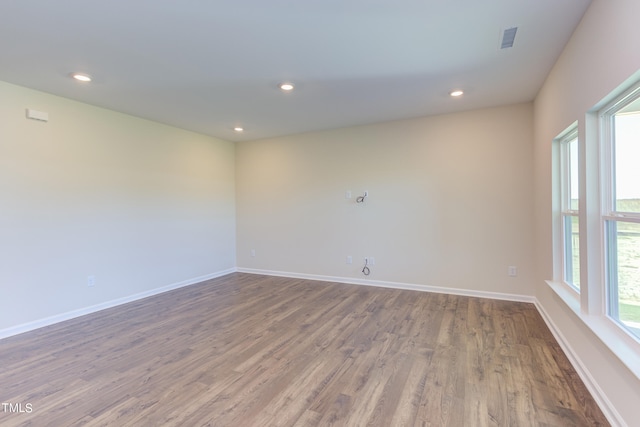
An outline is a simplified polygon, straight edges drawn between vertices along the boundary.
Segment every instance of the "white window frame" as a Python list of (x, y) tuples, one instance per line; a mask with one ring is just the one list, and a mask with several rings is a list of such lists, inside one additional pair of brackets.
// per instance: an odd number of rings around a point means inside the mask
[[(640, 339), (608, 315), (609, 309), (607, 288), (606, 241), (605, 228), (606, 220), (613, 219), (618, 221), (631, 219), (628, 214), (607, 210), (605, 200), (613, 201), (610, 189), (614, 171), (611, 162), (611, 148), (605, 142), (604, 135), (612, 130), (603, 124), (602, 115), (615, 106), (622, 108), (621, 102), (634, 94), (640, 94), (640, 70), (633, 78), (635, 82), (618, 89), (585, 113), (584, 120), (577, 121), (579, 148), (579, 208), (578, 212), (580, 241), (580, 291), (564, 282), (564, 232), (562, 211), (564, 192), (562, 185), (563, 162), (560, 140), (567, 135), (575, 123), (553, 140), (552, 150), (553, 176), (553, 197), (552, 201), (553, 219), (553, 278), (546, 283), (567, 306), (620, 360), (640, 380)], [(640, 222), (634, 217), (632, 222)]]
[(571, 202), (571, 189), (572, 183), (571, 174), (572, 170), (571, 163), (572, 158), (570, 148), (570, 143), (576, 140), (578, 144), (578, 152), (581, 151), (578, 135), (578, 126), (577, 122), (568, 128), (559, 136), (554, 140), (559, 147), (560, 167), (560, 204), (559, 227), (562, 236), (560, 245), (562, 281), (578, 293), (581, 289), (574, 283), (573, 276), (573, 250), (572, 243), (571, 228), (567, 223), (576, 217), (579, 221), (580, 212), (579, 209), (572, 209)]
[(615, 196), (615, 139), (613, 121), (615, 114), (640, 98), (640, 82), (638, 82), (600, 110), (599, 114), (601, 151), (601, 193), (602, 197), (601, 204), (601, 218), (603, 234), (603, 257), (605, 276), (604, 280), (606, 307), (606, 315), (628, 333), (633, 332), (632, 337), (640, 343), (640, 330), (625, 324), (619, 319), (619, 304), (617, 284), (617, 252), (614, 246), (617, 224), (621, 222), (640, 224), (640, 213), (625, 212), (617, 211)]

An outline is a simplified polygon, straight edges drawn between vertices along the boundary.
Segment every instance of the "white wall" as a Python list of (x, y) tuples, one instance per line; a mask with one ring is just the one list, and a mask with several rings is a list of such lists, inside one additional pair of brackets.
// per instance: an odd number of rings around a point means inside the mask
[[(495, 108), (249, 142), (237, 143), (237, 217), (238, 267), (243, 268), (346, 278), (366, 278), (360, 273), (365, 255), (375, 257), (376, 263), (367, 279), (490, 292), (532, 295), (533, 254), (532, 213), (532, 104), (522, 104)], [(355, 204), (355, 197), (367, 190), (371, 194), (363, 204)], [(508, 265), (518, 266), (519, 276), (514, 278), (507, 276)], [(354, 265), (346, 265), (347, 255), (354, 256)], [(353, 200), (344, 199), (347, 190), (353, 191)], [(256, 256), (251, 258), (250, 249), (256, 249)]]
[[(235, 165), (233, 144), (156, 123), (0, 82), (0, 295), (0, 330), (54, 316), (229, 269), (235, 267)], [(25, 119), (26, 107), (48, 112), (50, 119), (47, 123)], [(87, 288), (87, 275), (96, 275), (96, 286)]]
[(597, 385), (612, 403), (628, 425), (634, 425), (638, 421), (640, 396), (640, 382), (601, 342), (546, 285), (544, 279), (553, 279), (552, 203), (551, 141), (572, 122), (580, 120), (583, 127), (585, 113), (640, 69), (640, 26), (637, 21), (640, 14), (640, 2), (636, 0), (594, 0), (546, 81), (535, 102), (535, 143), (534, 147), (536, 255), (537, 260), (536, 277), (536, 296), (553, 322), (577, 354)]
[[(229, 269), (238, 267), (359, 279), (362, 257), (374, 256), (377, 260), (368, 279), (510, 294), (534, 295), (574, 351), (600, 391), (629, 426), (637, 421), (640, 382), (543, 282), (553, 277), (551, 221), (551, 140), (640, 68), (640, 3), (636, 0), (594, 0), (532, 106), (525, 104), (257, 141), (234, 144), (0, 82), (0, 330)], [(42, 109), (51, 115), (48, 124), (25, 119), (24, 108)], [(363, 205), (355, 204), (355, 197), (368, 189), (370, 196)], [(519, 277), (507, 278), (507, 265), (518, 265)], [(96, 275), (96, 287), (86, 287), (87, 275)], [(345, 264), (346, 255), (354, 256), (354, 265)], [(352, 190), (354, 199), (344, 199), (346, 190)]]

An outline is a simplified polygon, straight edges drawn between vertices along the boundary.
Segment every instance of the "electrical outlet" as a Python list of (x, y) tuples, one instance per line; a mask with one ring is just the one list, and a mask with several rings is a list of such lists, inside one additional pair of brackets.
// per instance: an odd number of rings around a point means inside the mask
[(87, 285), (88, 287), (92, 287), (95, 286), (95, 276), (91, 275), (87, 277)]
[(365, 257), (365, 263), (368, 265), (375, 265), (375, 258), (373, 257)]
[(517, 275), (517, 267), (515, 266), (509, 266), (508, 269), (508, 276), (511, 277), (516, 277)]
[(353, 263), (353, 259), (352, 256), (347, 256), (346, 259), (346, 264), (351, 264)]
[(256, 251), (255, 249), (251, 249), (250, 253), (251, 257), (255, 257), (256, 255)]

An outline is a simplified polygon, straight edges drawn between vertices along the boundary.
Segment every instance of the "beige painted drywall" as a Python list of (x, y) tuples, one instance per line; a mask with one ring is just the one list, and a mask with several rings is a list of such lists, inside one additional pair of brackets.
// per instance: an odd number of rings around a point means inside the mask
[[(0, 83), (0, 330), (170, 285), (235, 267), (235, 228), (234, 145), (227, 142), (5, 83)], [(48, 112), (50, 119), (47, 123), (26, 119), (25, 108)], [(87, 287), (88, 275), (96, 275), (95, 287)]]
[[(366, 279), (491, 292), (531, 295), (533, 260), (532, 205), (532, 104), (520, 104), (502, 107), (249, 142), (237, 143), (237, 258), (239, 267), (305, 274), (365, 279), (361, 271), (365, 256), (375, 257), (375, 263)], [(507, 277), (507, 267), (518, 266), (518, 277)], [(354, 199), (365, 191), (370, 193), (364, 203), (358, 205)], [(346, 264), (346, 256), (353, 256), (353, 265)], [(352, 191), (353, 199), (345, 199), (346, 191)]]
[[(576, 353), (598, 387), (629, 426), (637, 420), (640, 383), (543, 283), (552, 276), (551, 193), (551, 139), (640, 68), (640, 2), (633, 0), (594, 0), (533, 105), (519, 105), (238, 144), (235, 158), (232, 144), (0, 82), (0, 329), (28, 322), (233, 267), (235, 252), (234, 232), (237, 225), (237, 266), (249, 268), (359, 278), (362, 256), (376, 256), (370, 279), (526, 295), (535, 293), (542, 306)], [(24, 108), (40, 109), (50, 113), (49, 124), (25, 120)], [(343, 198), (348, 189), (356, 196), (368, 189), (371, 195), (362, 206)], [(519, 277), (506, 278), (506, 265), (518, 265)], [(96, 275), (96, 287), (86, 288), (86, 275)], [(355, 257), (352, 265), (345, 264), (346, 255)]]
[(552, 191), (551, 141), (570, 124), (578, 120), (583, 130), (586, 112), (640, 70), (640, 27), (637, 20), (640, 15), (640, 2), (633, 0), (594, 0), (550, 74), (535, 101), (535, 144), (534, 148), (536, 255), (536, 297), (577, 354), (597, 385), (607, 397), (628, 425), (636, 425), (640, 413), (638, 407), (640, 400), (640, 382), (601, 342), (546, 285), (544, 279), (553, 279), (552, 206)]

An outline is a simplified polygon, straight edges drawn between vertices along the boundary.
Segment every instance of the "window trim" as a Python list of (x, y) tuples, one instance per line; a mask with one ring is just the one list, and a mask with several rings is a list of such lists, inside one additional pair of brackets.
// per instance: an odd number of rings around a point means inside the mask
[[(605, 225), (607, 220), (640, 223), (640, 214), (607, 210), (606, 199), (613, 201), (613, 195), (609, 189), (614, 170), (610, 161), (611, 155), (604, 142), (605, 132), (611, 132), (611, 121), (606, 127), (601, 117), (606, 113), (624, 108), (640, 96), (640, 72), (637, 72), (630, 83), (613, 92), (585, 113), (584, 120), (577, 121), (553, 140), (553, 193), (552, 205), (554, 218), (552, 223), (553, 239), (553, 269), (554, 279), (545, 281), (551, 289), (566, 305), (636, 377), (640, 380), (640, 338), (608, 315), (608, 296), (606, 287), (607, 271), (605, 252), (606, 232)], [(567, 135), (572, 126), (577, 126), (579, 137), (579, 176), (580, 182), (579, 195), (580, 199), (578, 215), (580, 223), (580, 293), (564, 281), (563, 212), (563, 190), (560, 184), (563, 172), (560, 139)]]
[(571, 209), (571, 157), (570, 144), (573, 140), (577, 140), (578, 144), (578, 152), (580, 152), (580, 142), (578, 128), (578, 122), (576, 121), (555, 138), (554, 143), (558, 146), (559, 164), (559, 181), (560, 191), (558, 228), (560, 232), (557, 243), (560, 260), (559, 272), (562, 283), (577, 294), (580, 294), (580, 288), (566, 279), (573, 276), (573, 262), (569, 263), (570, 252), (573, 260), (571, 242), (567, 235), (567, 219), (576, 217), (580, 223), (580, 210)]
[[(626, 222), (640, 223), (640, 213), (618, 211), (616, 198), (615, 137), (614, 117), (619, 112), (640, 99), (640, 81), (638, 81), (601, 108), (598, 113), (598, 123), (600, 127), (599, 138), (601, 165), (600, 187), (601, 195), (601, 210), (600, 221), (603, 232), (601, 246), (603, 248), (602, 259), (605, 274), (602, 285), (605, 296), (605, 302), (604, 315), (611, 319), (615, 325), (631, 335), (640, 345), (640, 336), (633, 334), (631, 329), (638, 333), (636, 329), (627, 325), (619, 318), (618, 271), (611, 266), (617, 265), (617, 250), (614, 246), (616, 242), (613, 236), (616, 232), (617, 224)], [(615, 253), (615, 263), (613, 258)]]
[(602, 172), (601, 177), (601, 204), (603, 216), (611, 217), (614, 221), (621, 218), (632, 219), (640, 221), (640, 213), (616, 211), (615, 191), (613, 191), (615, 180), (614, 174), (615, 170), (614, 129), (612, 124), (613, 118), (617, 112), (621, 110), (640, 99), (640, 80), (628, 89), (615, 98), (598, 111), (598, 123), (600, 127), (600, 131), (599, 135), (600, 141), (601, 168)]
[(551, 280), (547, 280), (546, 283), (553, 291), (569, 308), (617, 357), (639, 380), (640, 378), (640, 344), (634, 336), (608, 316), (599, 314), (588, 315), (583, 313), (580, 306), (580, 299), (575, 291), (563, 282)]

